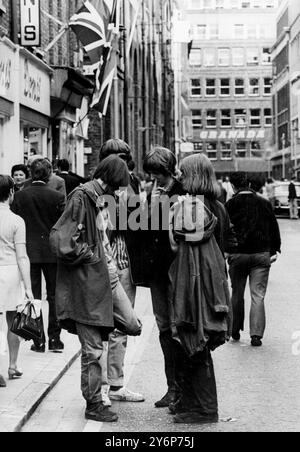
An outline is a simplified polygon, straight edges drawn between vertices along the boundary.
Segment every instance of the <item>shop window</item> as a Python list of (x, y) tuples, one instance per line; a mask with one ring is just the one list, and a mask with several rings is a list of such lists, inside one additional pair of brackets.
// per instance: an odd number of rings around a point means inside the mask
[(24, 144), (24, 156), (25, 160), (26, 160), (35, 155), (44, 155), (43, 150), (43, 134), (45, 133), (45, 129), (37, 128), (33, 127), (25, 126), (23, 130), (24, 136), (23, 134)]
[(212, 142), (207, 144), (207, 157), (212, 161), (216, 161), (217, 159), (217, 142)]
[(272, 112), (271, 108), (266, 108), (268, 109), (264, 109), (264, 122), (265, 126), (272, 126), (273, 123)]
[(232, 153), (231, 146), (231, 142), (221, 142), (221, 160), (232, 160)]
[(215, 110), (207, 110), (206, 118), (206, 122), (207, 128), (216, 128), (217, 126), (217, 111)]
[(198, 130), (202, 129), (202, 111), (200, 110), (192, 110), (192, 124), (193, 130)]
[(244, 96), (245, 94), (245, 83), (244, 79), (238, 78), (236, 78), (235, 81), (235, 96)]
[(216, 96), (216, 80), (214, 79), (206, 79), (206, 96), (208, 97), (212, 97)]
[(261, 110), (259, 109), (251, 109), (250, 112), (250, 126), (253, 127), (260, 127), (261, 125)]
[(221, 66), (229, 66), (230, 64), (230, 49), (226, 48), (219, 48), (218, 51), (218, 65)]
[(200, 48), (192, 48), (189, 57), (189, 64), (192, 66), (201, 66), (202, 62), (202, 52)]
[(264, 95), (271, 95), (272, 85), (272, 79), (270, 78), (264, 78)]
[(238, 141), (236, 147), (236, 156), (239, 158), (246, 158), (247, 152), (247, 145), (245, 141)]
[(250, 78), (249, 83), (249, 96), (259, 96), (259, 79), (257, 78)]
[(246, 127), (247, 115), (247, 111), (243, 109), (236, 109), (234, 113), (235, 126), (239, 128), (244, 128)]
[(247, 50), (247, 65), (258, 65), (259, 63), (259, 50), (256, 48), (250, 48), (248, 49)]
[(233, 48), (232, 52), (233, 64), (235, 66), (244, 66), (245, 62), (245, 52), (244, 48)]
[(230, 96), (230, 80), (229, 78), (225, 78), (220, 80), (220, 96), (225, 97), (226, 97)]
[(231, 110), (229, 109), (223, 109), (225, 110), (221, 110), (221, 127), (227, 128), (231, 127), (232, 123), (231, 118)]
[(201, 95), (201, 80), (199, 79), (191, 79), (190, 82), (190, 93), (192, 97), (200, 97)]

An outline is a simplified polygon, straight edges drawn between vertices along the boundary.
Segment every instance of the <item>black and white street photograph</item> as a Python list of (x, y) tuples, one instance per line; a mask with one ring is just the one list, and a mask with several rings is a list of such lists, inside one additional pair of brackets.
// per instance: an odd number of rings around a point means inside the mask
[(300, 428), (300, 0), (0, 0), (0, 433), (99, 433), (99, 448), (128, 450), (199, 449), (203, 433), (297, 433)]

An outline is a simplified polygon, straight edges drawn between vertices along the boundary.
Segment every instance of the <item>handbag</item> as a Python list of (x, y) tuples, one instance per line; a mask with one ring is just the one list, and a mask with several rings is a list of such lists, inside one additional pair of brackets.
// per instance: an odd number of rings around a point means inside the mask
[(12, 324), (10, 331), (14, 334), (22, 338), (26, 341), (42, 341), (44, 333), (43, 319), (41, 313), (39, 317), (37, 316), (35, 307), (30, 301), (26, 306), (22, 312), (18, 312), (15, 317)]

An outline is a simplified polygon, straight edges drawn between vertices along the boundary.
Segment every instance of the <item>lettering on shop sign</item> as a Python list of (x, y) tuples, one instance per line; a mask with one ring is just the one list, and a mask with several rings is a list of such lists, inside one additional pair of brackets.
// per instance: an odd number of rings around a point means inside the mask
[(28, 60), (25, 60), (24, 81), (24, 94), (25, 98), (27, 98), (33, 101), (33, 102), (40, 103), (41, 99), (41, 90), (42, 82), (41, 77), (37, 75), (33, 76), (34, 75), (30, 74)]
[(11, 85), (12, 64), (12, 63), (13, 62), (9, 59), (10, 60), (0, 60), (0, 87), (7, 91), (10, 89)]

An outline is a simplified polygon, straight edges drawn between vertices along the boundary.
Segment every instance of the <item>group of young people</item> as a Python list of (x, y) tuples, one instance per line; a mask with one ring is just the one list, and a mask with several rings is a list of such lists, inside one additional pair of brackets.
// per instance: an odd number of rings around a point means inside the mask
[[(160, 343), (164, 359), (167, 391), (154, 405), (158, 408), (168, 408), (176, 423), (218, 423), (218, 404), (215, 374), (211, 352), (232, 338), (238, 342), (244, 326), (244, 294), (247, 278), (250, 277), (252, 294), (251, 335), (253, 346), (260, 346), (265, 327), (264, 301), (270, 267), (280, 249), (280, 233), (271, 206), (251, 189), (245, 177), (240, 176), (233, 180), (236, 194), (227, 209), (219, 200), (220, 189), (210, 160), (204, 154), (196, 154), (183, 159), (178, 172), (177, 160), (170, 150), (158, 146), (147, 154), (144, 163), (144, 170), (151, 178), (153, 185), (147, 199), (141, 200), (138, 185), (129, 170), (132, 156), (129, 146), (121, 140), (112, 139), (105, 143), (100, 152), (100, 163), (94, 174), (93, 180), (79, 187), (70, 194), (63, 214), (48, 232), (49, 247), (57, 262), (55, 308), (59, 326), (78, 336), (82, 346), (82, 392), (87, 405), (86, 418), (101, 422), (116, 422), (119, 416), (111, 410), (111, 401), (144, 402), (144, 396), (133, 392), (124, 387), (124, 361), (128, 335), (141, 335), (142, 326), (134, 311), (136, 288), (142, 286), (150, 287), (154, 313), (159, 331)], [(129, 219), (134, 204), (141, 216), (147, 210), (147, 220), (137, 228), (132, 228), (129, 221), (126, 228), (119, 228), (118, 220), (113, 227), (111, 218), (119, 215), (125, 204)], [(7, 211), (13, 199), (13, 186), (9, 178), (0, 176), (0, 202)], [(23, 223), (18, 218), (24, 235), (11, 233), (10, 240), (11, 248), (19, 254), (18, 249), (22, 241), (23, 260), (27, 262)], [(24, 270), (15, 257), (14, 263), (24, 281), (27, 297), (32, 298), (28, 265)], [(247, 203), (252, 206), (252, 230), (246, 233), (246, 221)], [(264, 236), (260, 235), (261, 224), (253, 225), (254, 218), (258, 222), (265, 211)], [(233, 293), (230, 298), (226, 258), (229, 262)], [(115, 213), (109, 206), (108, 197), (115, 199)], [(0, 289), (4, 285), (0, 261)], [(261, 238), (255, 248), (251, 248), (251, 241)], [(33, 183), (41, 183), (33, 174)], [(42, 182), (47, 184), (47, 177)], [(264, 271), (257, 271), (262, 266)]]

